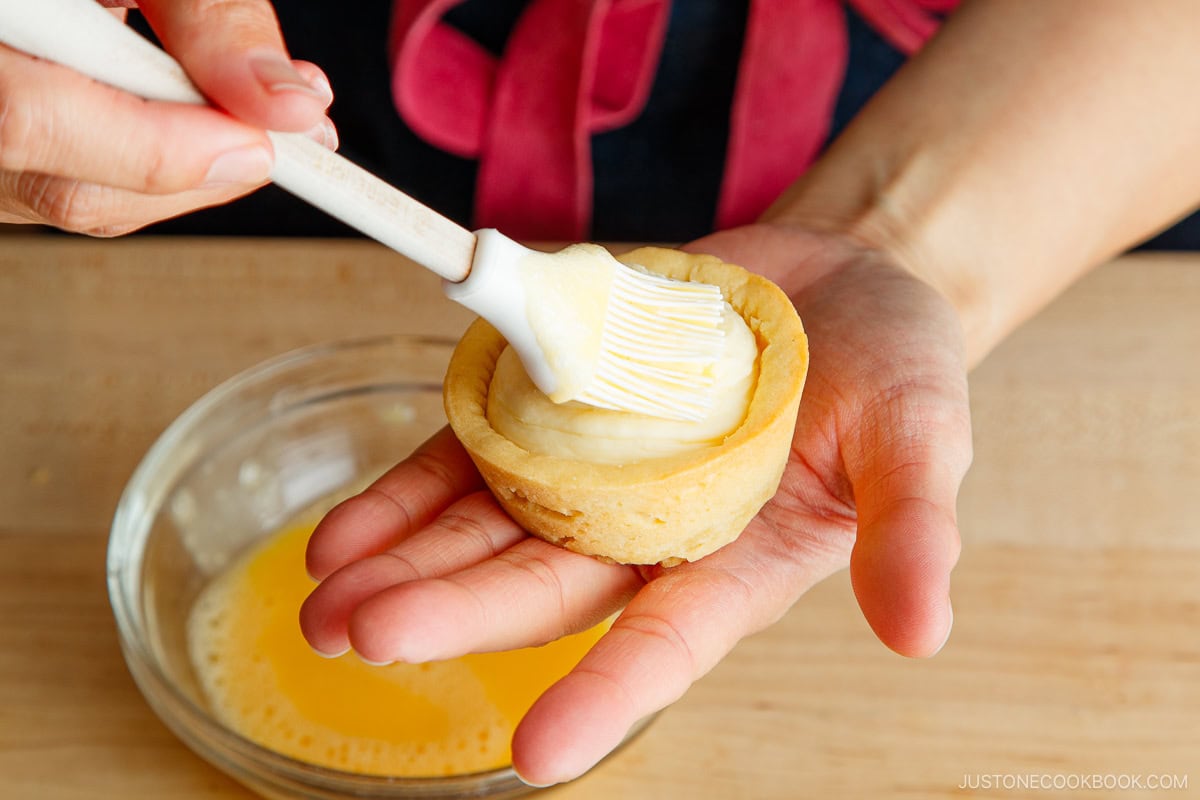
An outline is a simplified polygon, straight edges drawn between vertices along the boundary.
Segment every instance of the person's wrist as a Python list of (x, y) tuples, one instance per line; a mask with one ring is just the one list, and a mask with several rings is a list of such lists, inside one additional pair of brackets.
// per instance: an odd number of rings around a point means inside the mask
[(886, 200), (866, 192), (857, 195), (850, 186), (833, 195), (807, 191), (803, 180), (762, 216), (760, 224), (819, 233), (831, 242), (830, 246), (854, 255), (857, 260), (875, 260), (899, 268), (931, 287), (949, 302), (958, 316), (965, 339), (968, 365), (976, 365), (999, 338), (991, 294), (986, 288), (982, 273), (973, 269), (961, 259), (942, 253), (927, 243), (931, 237), (924, 235), (919, 222), (906, 217), (901, 211), (907, 205), (895, 198)]

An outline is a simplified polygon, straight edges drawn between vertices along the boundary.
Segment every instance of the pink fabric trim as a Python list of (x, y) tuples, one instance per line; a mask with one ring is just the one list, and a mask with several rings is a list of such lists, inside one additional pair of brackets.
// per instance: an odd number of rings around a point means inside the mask
[(936, 31), (940, 23), (932, 13), (947, 13), (957, 7), (959, 0), (846, 0), (870, 25), (900, 51), (910, 56), (920, 49)]
[(555, 0), (535, 0), (520, 19), (506, 49), (512, 55), (501, 60), (497, 74), (490, 121), (484, 135), (475, 200), (476, 217), (484, 225), (493, 226), (519, 237), (584, 239), (590, 215), (592, 188), (587, 91), (595, 74), (598, 39), (598, 13), (608, 3), (562, 2)]
[(630, 123), (643, 109), (655, 74), (668, 20), (669, 0), (533, 0), (521, 16), (500, 61), (441, 20), (446, 11), (464, 0), (397, 0), (390, 39), (393, 65), (392, 90), (397, 108), (412, 129), (429, 142), (456, 155), (480, 158), (475, 205), (475, 225), (499, 228), (518, 238), (586, 239), (592, 208), (591, 135)]
[(441, 21), (443, 14), (464, 0), (418, 0), (396, 3), (390, 38), (392, 65), (392, 93), (397, 109), (414, 132), (436, 147), (466, 158), (478, 157), (487, 121), (496, 66), (494, 58), (477, 43)]
[(824, 142), (844, 72), (848, 52), (844, 16), (838, 0), (754, 0), (748, 17), (744, 52), (734, 96), (724, 175), (716, 216), (716, 228), (725, 228), (752, 222), (812, 162)]
[(597, 56), (597, 66), (591, 88), (592, 130), (598, 132), (615, 129), (630, 123), (641, 113), (649, 96), (665, 37), (670, 11), (670, 0), (625, 0), (613, 3), (602, 19)]
[[(671, 0), (533, 0), (520, 18), (499, 61), (473, 41), (441, 21), (446, 11), (465, 0), (397, 0), (391, 29), (392, 89), (397, 109), (416, 133), (443, 150), (480, 161), (474, 225), (499, 228), (516, 238), (587, 239), (592, 207), (591, 134), (627, 125), (641, 113), (653, 82), (667, 26)], [(825, 140), (847, 61), (847, 38), (841, 0), (753, 0), (731, 114), (729, 146), (715, 223), (718, 229), (752, 221), (813, 161)], [(952, 10), (959, 0), (843, 0), (895, 46), (909, 55), (919, 49), (938, 28), (936, 13)]]

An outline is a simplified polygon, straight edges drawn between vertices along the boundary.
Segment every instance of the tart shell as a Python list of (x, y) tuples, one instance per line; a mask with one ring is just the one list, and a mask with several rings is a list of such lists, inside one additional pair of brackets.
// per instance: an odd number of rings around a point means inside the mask
[(699, 559), (733, 540), (776, 491), (787, 460), (808, 365), (807, 338), (794, 307), (783, 291), (766, 279), (711, 256), (689, 254), (670, 249), (647, 247), (624, 254), (618, 259), (676, 279), (693, 280), (720, 286), (726, 299), (755, 335), (759, 351), (759, 376), (743, 422), (718, 445), (697, 451), (621, 465), (592, 463), (528, 452), (496, 432), (486, 418), (488, 392), (498, 356), (508, 344), (491, 325), (480, 319), (470, 326), (453, 353), (444, 384), (444, 403), (449, 422), (501, 506), (531, 534), (571, 550), (620, 563), (636, 564), (675, 563)]

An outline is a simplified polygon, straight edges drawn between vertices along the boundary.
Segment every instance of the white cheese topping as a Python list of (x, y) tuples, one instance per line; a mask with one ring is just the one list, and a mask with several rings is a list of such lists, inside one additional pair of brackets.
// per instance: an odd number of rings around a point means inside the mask
[[(591, 383), (602, 343), (602, 336), (614, 271), (620, 265), (607, 250), (598, 245), (582, 243), (551, 253), (531, 252), (520, 262), (519, 272), (526, 297), (526, 306), (529, 324), (557, 382), (550, 399), (560, 402), (579, 396)], [(564, 308), (579, 315), (577, 325), (564, 326), (560, 321)]]
[(716, 387), (714, 408), (700, 421), (671, 420), (598, 408), (577, 402), (554, 403), (533, 385), (512, 348), (506, 348), (499, 358), (489, 391), (487, 417), (494, 430), (530, 452), (584, 461), (615, 464), (629, 463), (717, 446), (742, 423), (757, 380), (758, 344), (744, 320), (726, 303), (722, 318), (725, 340), (722, 358), (714, 369)]

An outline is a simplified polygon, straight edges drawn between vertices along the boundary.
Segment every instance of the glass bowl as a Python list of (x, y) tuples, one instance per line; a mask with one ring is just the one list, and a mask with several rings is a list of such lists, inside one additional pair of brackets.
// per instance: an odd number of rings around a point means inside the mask
[(243, 551), (302, 513), (329, 507), (398, 461), (445, 424), (441, 381), (454, 343), (447, 340), (399, 336), (310, 347), (263, 362), (208, 392), (167, 428), (136, 469), (117, 506), (108, 547), (108, 587), (124, 657), (135, 682), (155, 712), (196, 753), (253, 790), (269, 798), (509, 798), (533, 791), (509, 768), (449, 777), (413, 778), (362, 775), (316, 766), (276, 753), (233, 732), (211, 714), (188, 655), (187, 617), (203, 587)]

